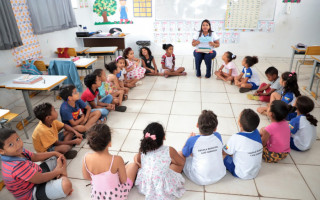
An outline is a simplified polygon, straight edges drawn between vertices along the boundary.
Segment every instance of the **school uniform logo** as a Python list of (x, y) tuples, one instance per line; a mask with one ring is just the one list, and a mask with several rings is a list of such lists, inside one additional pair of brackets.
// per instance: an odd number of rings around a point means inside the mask
[(294, 128), (290, 123), (289, 126), (290, 130), (293, 130)]
[(224, 147), (225, 150), (228, 150), (229, 148), (226, 144)]
[(285, 97), (283, 98), (287, 101), (290, 101), (290, 98), (289, 97)]

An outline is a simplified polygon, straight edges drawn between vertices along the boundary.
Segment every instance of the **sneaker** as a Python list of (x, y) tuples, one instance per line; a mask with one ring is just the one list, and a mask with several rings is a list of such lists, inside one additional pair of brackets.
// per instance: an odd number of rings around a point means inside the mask
[(126, 106), (116, 106), (115, 109), (115, 111), (121, 112), (125, 112), (127, 108)]
[(240, 88), (239, 91), (241, 93), (249, 92), (251, 89), (249, 88)]
[(64, 155), (66, 159), (74, 159), (76, 156), (78, 152), (75, 150), (71, 150), (67, 152), (64, 154)]

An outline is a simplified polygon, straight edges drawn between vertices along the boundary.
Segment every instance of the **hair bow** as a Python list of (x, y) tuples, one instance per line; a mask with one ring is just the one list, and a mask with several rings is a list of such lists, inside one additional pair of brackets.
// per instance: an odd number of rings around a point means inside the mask
[(289, 77), (293, 77), (291, 76), (295, 74), (295, 71), (292, 71), (289, 75)]
[(234, 58), (235, 56), (233, 53), (231, 57)]
[(145, 135), (145, 138), (149, 138), (149, 136), (152, 140), (156, 140), (156, 135), (151, 135), (148, 131)]
[(124, 58), (122, 56), (118, 56), (116, 59), (116, 63), (120, 58)]

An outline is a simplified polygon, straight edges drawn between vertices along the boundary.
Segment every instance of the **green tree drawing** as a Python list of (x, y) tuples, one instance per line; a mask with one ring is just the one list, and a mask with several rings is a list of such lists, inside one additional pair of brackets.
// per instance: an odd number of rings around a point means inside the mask
[(108, 20), (107, 16), (109, 16), (114, 15), (117, 9), (117, 4), (116, 0), (96, 0), (93, 6), (93, 12), (97, 13), (98, 15), (103, 17), (103, 22), (108, 22)]

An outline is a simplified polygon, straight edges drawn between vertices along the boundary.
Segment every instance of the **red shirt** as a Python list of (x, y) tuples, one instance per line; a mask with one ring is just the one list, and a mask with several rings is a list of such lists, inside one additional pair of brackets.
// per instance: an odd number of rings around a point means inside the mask
[(16, 199), (23, 200), (31, 200), (32, 196), (33, 188), (35, 184), (28, 181), (35, 175), (36, 172), (43, 172), (39, 165), (31, 161), (31, 156), (32, 158), (33, 153), (25, 149), (24, 149), (22, 154), (25, 158), (19, 157), (1, 156), (2, 164), (2, 173), (3, 179), (8, 190), (14, 195)]
[(99, 92), (98, 88), (94, 93), (90, 88), (87, 88), (83, 93), (81, 96), (82, 101), (86, 103), (86, 102), (90, 102), (95, 101), (96, 105), (97, 103), (97, 99), (98, 101), (97, 97), (99, 93)]

